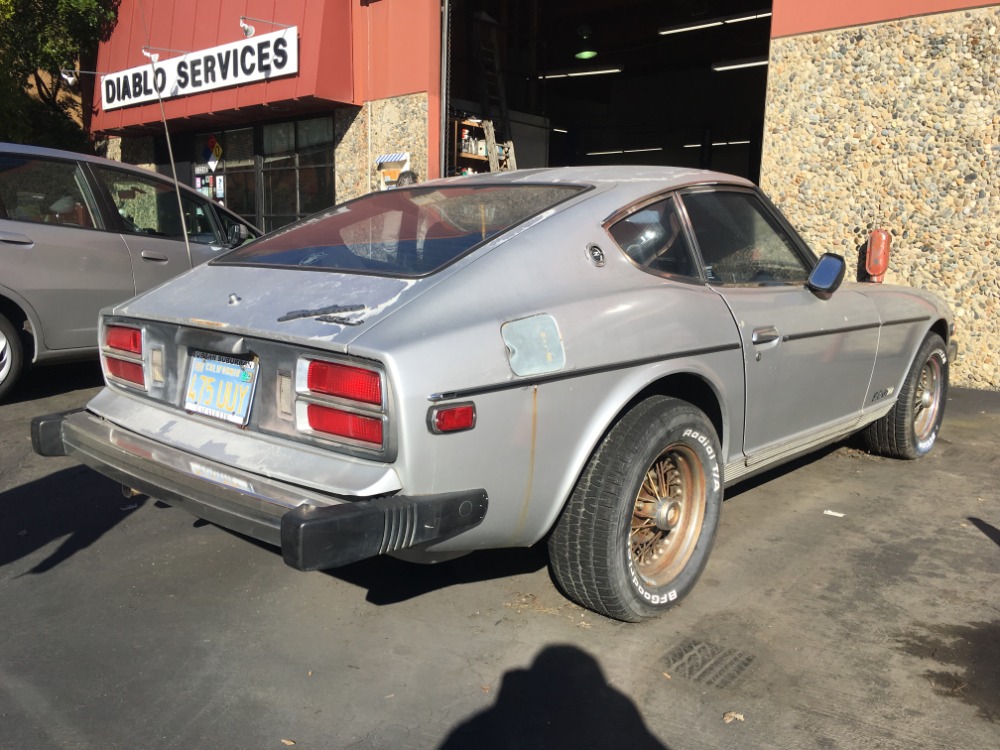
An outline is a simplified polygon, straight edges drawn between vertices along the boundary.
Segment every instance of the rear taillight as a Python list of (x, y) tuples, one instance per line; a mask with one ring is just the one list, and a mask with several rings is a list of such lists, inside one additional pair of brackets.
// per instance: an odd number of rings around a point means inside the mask
[(108, 326), (106, 330), (105, 343), (108, 348), (140, 355), (142, 354), (142, 333), (140, 329), (118, 326)]
[[(357, 448), (380, 451), (386, 449), (387, 439), (386, 431), (387, 423), (383, 374), (380, 370), (347, 362), (304, 358), (299, 360), (296, 370), (294, 392), (294, 409), (296, 428), (302, 432), (316, 437), (343, 443)], [(278, 392), (279, 410), (287, 414), (286, 407), (282, 406), (282, 394)]]
[(379, 406), (382, 404), (381, 378), (378, 372), (358, 367), (336, 363), (312, 360), (308, 362), (307, 381), (307, 388), (313, 392)]
[(139, 363), (111, 358), (106, 358), (105, 363), (107, 373), (113, 377), (122, 380), (141, 386), (145, 385), (144, 378), (143, 365)]
[(102, 351), (102, 361), (107, 378), (145, 389), (145, 378), (143, 358), (143, 338), (141, 329), (125, 326), (109, 325), (105, 329)]
[(383, 440), (383, 426), (381, 418), (371, 417), (317, 404), (309, 404), (307, 410), (308, 422), (310, 429), (326, 434), (370, 444), (381, 447)]

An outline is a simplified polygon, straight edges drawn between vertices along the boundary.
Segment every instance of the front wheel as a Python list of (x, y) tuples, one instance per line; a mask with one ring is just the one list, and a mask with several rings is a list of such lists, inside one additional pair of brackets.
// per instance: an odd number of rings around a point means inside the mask
[(869, 450), (885, 456), (906, 459), (916, 459), (929, 453), (936, 441), (943, 417), (949, 381), (948, 359), (944, 342), (938, 334), (930, 333), (925, 338), (912, 363), (893, 407), (885, 416), (865, 428), (863, 437)]
[(0, 402), (14, 386), (24, 367), (22, 341), (13, 325), (5, 316), (0, 315)]
[(635, 406), (614, 426), (589, 461), (549, 539), (550, 562), (555, 579), (568, 597), (587, 608), (616, 619), (634, 622), (655, 616), (683, 598), (693, 587), (706, 564), (717, 531), (723, 496), (719, 442), (715, 429), (702, 412), (687, 402), (656, 395)]

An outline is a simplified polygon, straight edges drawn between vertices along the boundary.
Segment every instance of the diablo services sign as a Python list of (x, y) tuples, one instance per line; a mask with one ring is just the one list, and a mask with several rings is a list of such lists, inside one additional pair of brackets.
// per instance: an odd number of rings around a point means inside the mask
[(298, 73), (298, 43), (297, 26), (286, 29), (156, 62), (101, 76), (101, 94), (104, 111), (155, 101), (159, 98), (167, 99), (260, 81)]

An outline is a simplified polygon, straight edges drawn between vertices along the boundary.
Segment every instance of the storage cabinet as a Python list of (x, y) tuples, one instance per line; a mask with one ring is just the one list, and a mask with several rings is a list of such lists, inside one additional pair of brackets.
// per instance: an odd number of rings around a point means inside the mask
[[(489, 155), (485, 130), (482, 120), (468, 117), (456, 117), (451, 119), (450, 140), (450, 154), (449, 175), (460, 175), (490, 172)], [(501, 171), (507, 169), (508, 160), (505, 146), (497, 143), (498, 160)]]

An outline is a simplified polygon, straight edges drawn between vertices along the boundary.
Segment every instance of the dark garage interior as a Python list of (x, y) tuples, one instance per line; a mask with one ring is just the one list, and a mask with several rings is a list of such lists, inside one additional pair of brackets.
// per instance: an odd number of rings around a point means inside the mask
[(569, 3), (536, 0), (451, 0), (449, 6), (450, 35), (447, 92), (451, 115), (481, 114), (489, 104), (489, 78), (493, 57), (489, 34), (495, 34), (496, 57), (511, 121), (527, 115), (548, 132), (544, 154), (549, 166), (600, 164), (661, 164), (708, 168), (743, 175), (755, 181), (759, 178), (770, 31), (771, 0), (579, 0)]

